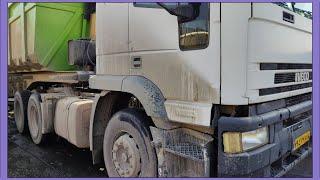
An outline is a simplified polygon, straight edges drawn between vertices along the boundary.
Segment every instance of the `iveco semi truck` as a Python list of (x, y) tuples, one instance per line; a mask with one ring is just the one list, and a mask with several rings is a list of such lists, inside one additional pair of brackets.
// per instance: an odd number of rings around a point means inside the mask
[(60, 136), (79, 148), (87, 148), (91, 150), (93, 164), (104, 163), (109, 177), (280, 177), (311, 153), (312, 115), (312, 13), (301, 8), (303, 3), (184, 3), (13, 3), (9, 5), (9, 55), (8, 59), (10, 92), (14, 98), (14, 112), (16, 125), (20, 133), (30, 134), (33, 142), (40, 145), (50, 134)]

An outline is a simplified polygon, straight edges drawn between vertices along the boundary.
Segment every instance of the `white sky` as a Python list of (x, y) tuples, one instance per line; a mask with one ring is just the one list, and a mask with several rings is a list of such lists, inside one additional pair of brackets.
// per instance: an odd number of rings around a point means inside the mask
[(296, 3), (295, 7), (296, 7), (300, 9), (306, 10), (312, 12), (312, 3)]

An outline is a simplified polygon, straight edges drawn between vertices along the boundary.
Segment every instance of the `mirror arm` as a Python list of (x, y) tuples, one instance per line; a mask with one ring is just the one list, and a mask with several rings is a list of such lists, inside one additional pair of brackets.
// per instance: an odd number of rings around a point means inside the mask
[[(178, 21), (182, 22), (180, 23), (192, 21), (193, 20), (197, 17), (199, 16), (199, 11), (196, 16), (192, 17), (190, 17), (178, 15), (172, 10), (162, 3), (157, 2), (158, 5), (163, 8), (170, 14), (178, 17)], [(196, 8), (195, 7), (193, 4), (193, 8)], [(198, 7), (197, 7), (196, 10), (197, 8), (200, 8)], [(192, 9), (194, 10), (195, 10), (195, 9)]]
[(293, 2), (291, 3), (293, 11), (294, 12), (296, 12), (295, 6), (295, 2)]
[(172, 15), (176, 15), (172, 12), (174, 11), (172, 11), (164, 5), (162, 4), (164, 3), (161, 3), (157, 2), (157, 4), (163, 8)]

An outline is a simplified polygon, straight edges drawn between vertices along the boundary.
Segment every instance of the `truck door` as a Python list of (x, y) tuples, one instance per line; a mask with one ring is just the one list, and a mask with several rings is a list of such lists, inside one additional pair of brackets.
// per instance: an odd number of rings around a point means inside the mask
[[(142, 75), (155, 83), (160, 88), (166, 99), (172, 99), (186, 101), (199, 101), (211, 103), (219, 103), (220, 97), (220, 3), (201, 3), (201, 7), (205, 7), (198, 18), (189, 23), (178, 23), (177, 16), (171, 15), (163, 8), (156, 3), (134, 3), (129, 5), (129, 44), (131, 63), (135, 65), (130, 70), (131, 75)], [(169, 6), (173, 6), (178, 3), (163, 3)], [(188, 47), (184, 47), (184, 43), (188, 43)]]

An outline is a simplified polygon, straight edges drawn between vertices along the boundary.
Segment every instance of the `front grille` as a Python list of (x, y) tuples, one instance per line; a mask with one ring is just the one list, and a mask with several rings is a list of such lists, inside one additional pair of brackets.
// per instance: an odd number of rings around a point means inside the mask
[(301, 84), (286, 86), (270, 88), (259, 89), (259, 96), (263, 96), (268, 95), (279, 93), (291, 91), (307, 88), (312, 87), (312, 83), (303, 83), (305, 84)]
[(299, 69), (312, 69), (312, 64), (300, 64), (284, 63), (260, 63), (260, 70), (282, 70)]
[(310, 111), (307, 111), (298, 115), (288, 119), (284, 121), (283, 122), (283, 127), (285, 128), (297, 123), (311, 116), (312, 114), (312, 110), (308, 110)]
[(296, 96), (290, 97), (285, 99), (286, 106), (289, 107), (287, 106), (292, 106), (306, 101), (311, 100), (311, 93), (306, 93), (308, 94), (304, 94)]
[[(275, 84), (284, 83), (293, 82), (297, 81), (295, 79), (296, 74), (295, 76), (296, 73), (278, 73), (280, 74), (275, 74), (274, 81)], [(309, 73), (309, 80), (312, 80), (312, 73)]]
[(256, 114), (261, 114), (285, 107), (289, 107), (303, 102), (311, 100), (312, 96), (311, 97), (311, 93), (305, 93), (307, 94), (303, 94), (286, 98), (284, 99), (271, 101), (258, 104), (255, 106)]

